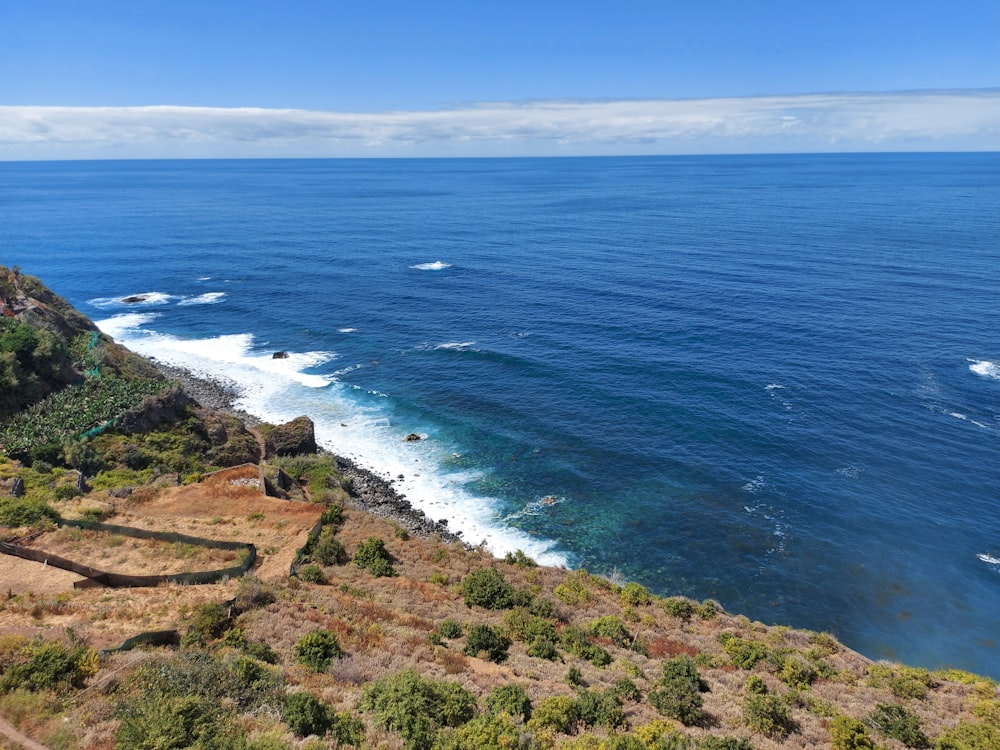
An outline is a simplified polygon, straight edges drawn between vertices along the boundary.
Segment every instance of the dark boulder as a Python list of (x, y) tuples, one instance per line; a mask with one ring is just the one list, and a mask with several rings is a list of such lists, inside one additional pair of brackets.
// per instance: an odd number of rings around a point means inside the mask
[(315, 439), (315, 432), (313, 420), (305, 416), (301, 416), (285, 424), (274, 427), (267, 436), (266, 445), (266, 451), (267, 457), (282, 456), (309, 455), (317, 453), (318, 449)]
[(415, 433), (409, 433), (404, 439), (405, 442), (414, 442), (422, 440), (421, 436)]
[(277, 351), (272, 356), (273, 359), (285, 359), (289, 358), (288, 352), (284, 351)]

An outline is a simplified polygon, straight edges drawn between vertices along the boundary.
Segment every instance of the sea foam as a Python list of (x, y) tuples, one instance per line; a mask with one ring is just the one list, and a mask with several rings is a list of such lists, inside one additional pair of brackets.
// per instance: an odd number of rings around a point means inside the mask
[(178, 303), (180, 305), (188, 305), (211, 304), (219, 302), (226, 296), (224, 292), (211, 292), (193, 297), (182, 298)]
[[(182, 367), (199, 376), (225, 383), (239, 394), (233, 405), (265, 420), (279, 423), (307, 413), (315, 422), (317, 441), (324, 447), (386, 477), (392, 477), (396, 491), (433, 520), (447, 519), (450, 531), (461, 532), (465, 542), (484, 545), (496, 555), (520, 549), (543, 564), (568, 565), (567, 557), (554, 550), (554, 543), (504, 525), (496, 499), (473, 495), (464, 487), (482, 476), (468, 471), (449, 471), (446, 464), (453, 459), (452, 447), (441, 445), (417, 425), (395, 425), (385, 395), (374, 400), (351, 385), (334, 380), (355, 368), (346, 367), (329, 376), (307, 372), (336, 358), (333, 352), (288, 352), (286, 359), (255, 351), (253, 335), (248, 333), (189, 340), (147, 328), (159, 316), (155, 313), (129, 313), (96, 322), (100, 329), (134, 351), (169, 365)], [(432, 438), (408, 443), (402, 439), (412, 431)]]
[(976, 360), (970, 359), (969, 369), (976, 374), (991, 379), (1000, 380), (1000, 362), (987, 360)]
[(121, 307), (144, 306), (164, 305), (177, 297), (165, 292), (149, 292), (126, 295), (119, 297), (94, 298), (87, 301), (90, 305), (102, 309)]
[(435, 271), (447, 269), (452, 266), (452, 264), (440, 261), (433, 262), (425, 263), (410, 266), (412, 269), (428, 271)]

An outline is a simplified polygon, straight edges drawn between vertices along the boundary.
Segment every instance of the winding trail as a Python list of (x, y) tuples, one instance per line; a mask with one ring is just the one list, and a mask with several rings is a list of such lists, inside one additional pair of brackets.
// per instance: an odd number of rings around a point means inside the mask
[(0, 732), (13, 742), (18, 746), (27, 750), (50, 750), (49, 748), (27, 737), (4, 719), (0, 716)]

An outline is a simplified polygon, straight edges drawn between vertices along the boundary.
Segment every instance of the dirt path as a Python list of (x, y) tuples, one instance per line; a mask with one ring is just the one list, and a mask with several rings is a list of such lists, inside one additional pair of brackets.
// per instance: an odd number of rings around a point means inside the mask
[(14, 742), (16, 747), (20, 747), (26, 750), (50, 750), (47, 747), (29, 738), (23, 734), (1, 717), (0, 718), (0, 732), (13, 742)]

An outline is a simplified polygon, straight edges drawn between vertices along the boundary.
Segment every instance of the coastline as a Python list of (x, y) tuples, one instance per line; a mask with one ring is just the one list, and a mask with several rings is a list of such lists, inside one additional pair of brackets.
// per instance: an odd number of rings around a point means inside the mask
[[(352, 460), (320, 447), (319, 452), (332, 456), (338, 472), (351, 483), (352, 505), (372, 515), (396, 522), (410, 533), (422, 537), (438, 536), (443, 540), (472, 548), (470, 544), (461, 538), (461, 532), (452, 532), (447, 527), (447, 519), (432, 520), (422, 511), (413, 507), (408, 500), (393, 487), (393, 481), (358, 465)], [(169, 380), (179, 383), (183, 390), (202, 407), (227, 412), (242, 420), (251, 428), (263, 423), (258, 417), (234, 406), (238, 393), (224, 383), (197, 375), (184, 368), (163, 363), (153, 358), (148, 358), (161, 374)]]

